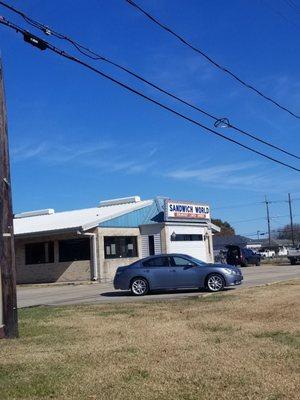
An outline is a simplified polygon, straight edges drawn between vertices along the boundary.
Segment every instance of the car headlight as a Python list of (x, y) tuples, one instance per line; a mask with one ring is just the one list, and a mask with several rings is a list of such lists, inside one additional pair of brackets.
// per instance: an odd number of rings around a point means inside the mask
[(228, 268), (224, 268), (225, 272), (228, 274), (232, 275), (236, 275), (238, 273), (236, 271)]

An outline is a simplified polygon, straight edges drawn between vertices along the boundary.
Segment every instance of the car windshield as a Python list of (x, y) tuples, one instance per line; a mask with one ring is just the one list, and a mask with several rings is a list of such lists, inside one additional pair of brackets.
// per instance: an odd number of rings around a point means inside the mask
[(206, 265), (207, 263), (203, 261), (200, 260), (188, 255), (184, 256), (186, 257), (190, 260), (196, 264), (201, 265)]

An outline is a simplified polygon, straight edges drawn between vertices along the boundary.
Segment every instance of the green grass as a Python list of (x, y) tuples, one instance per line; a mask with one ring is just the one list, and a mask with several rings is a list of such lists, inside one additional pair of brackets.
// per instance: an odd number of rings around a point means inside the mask
[(135, 311), (132, 309), (111, 309), (113, 310), (101, 311), (97, 312), (93, 312), (93, 315), (101, 317), (108, 317), (115, 316), (124, 315), (132, 317), (135, 316)]
[(300, 333), (298, 332), (293, 333), (281, 331), (268, 331), (264, 332), (258, 333), (254, 335), (256, 338), (265, 339), (271, 339), (274, 341), (284, 345), (293, 347), (297, 349), (300, 349)]
[(221, 400), (298, 400), (299, 388), (299, 333), (296, 323), (299, 312), (299, 280), (288, 283), (240, 291), (230, 291), (197, 298), (191, 298), (173, 301), (137, 302), (126, 304), (85, 305), (64, 307), (39, 307), (20, 310), (20, 338), (16, 340), (4, 340), (0, 342), (0, 400), (35, 400), (46, 399), (69, 400), (85, 399), (116, 400), (209, 400), (215, 395)]

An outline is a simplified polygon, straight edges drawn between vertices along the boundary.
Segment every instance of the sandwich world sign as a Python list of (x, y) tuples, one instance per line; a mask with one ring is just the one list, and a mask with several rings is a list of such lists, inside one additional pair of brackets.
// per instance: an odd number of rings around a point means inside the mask
[(168, 219), (182, 219), (189, 220), (206, 219), (210, 219), (210, 210), (208, 205), (198, 204), (190, 202), (182, 202), (176, 201), (166, 200), (165, 205), (165, 217), (168, 221)]

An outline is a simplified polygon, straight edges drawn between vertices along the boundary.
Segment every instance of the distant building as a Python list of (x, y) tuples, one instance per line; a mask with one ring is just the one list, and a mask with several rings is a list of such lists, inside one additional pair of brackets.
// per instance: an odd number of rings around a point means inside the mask
[(250, 239), (244, 236), (238, 235), (230, 235), (226, 236), (215, 236), (213, 245), (214, 251), (226, 250), (226, 246), (229, 245), (236, 245), (242, 247), (247, 247), (251, 242), (252, 244), (252, 239)]
[(286, 256), (288, 252), (288, 249), (292, 247), (292, 243), (290, 240), (276, 239), (271, 239), (269, 244), (269, 239), (251, 239), (244, 236), (238, 235), (230, 235), (226, 236), (214, 236), (214, 253), (216, 258), (219, 259), (219, 254), (226, 251), (226, 245), (236, 245), (243, 248), (243, 247), (251, 249), (254, 251), (262, 253), (266, 258), (277, 256)]
[(159, 198), (143, 201), (137, 196), (133, 197), (103, 201), (98, 206), (93, 208), (55, 213), (52, 209), (29, 212), (15, 215), (14, 225), (16, 254), (17, 282), (22, 283), (92, 280), (109, 281), (113, 278), (116, 268), (122, 265), (127, 265), (140, 258), (155, 254), (176, 252), (188, 254), (207, 262), (213, 262), (213, 244), (212, 240), (213, 232), (217, 232), (221, 229), (211, 223), (209, 206), (205, 204), (185, 201), (175, 201), (165, 198)]

